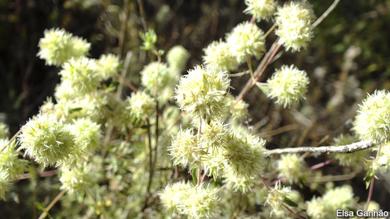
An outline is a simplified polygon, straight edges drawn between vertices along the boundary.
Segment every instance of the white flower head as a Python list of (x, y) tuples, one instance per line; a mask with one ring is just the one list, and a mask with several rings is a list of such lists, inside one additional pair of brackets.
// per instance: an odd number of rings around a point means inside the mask
[(181, 109), (197, 117), (206, 118), (217, 117), (222, 114), (225, 106), (224, 98), (227, 93), (227, 91), (230, 82), (225, 72), (211, 70), (200, 66), (198, 66), (188, 72), (188, 74), (182, 77), (176, 90), (176, 99), (178, 104)]
[(277, 9), (275, 24), (278, 26), (275, 32), (279, 37), (281, 43), (285, 46), (287, 50), (295, 51), (299, 51), (303, 48), (306, 48), (313, 35), (312, 30), (312, 23), (314, 19), (314, 14), (312, 9), (309, 3), (305, 1), (301, 2), (296, 2), (292, 1), (288, 3)]
[(254, 24), (249, 22), (245, 22), (236, 26), (232, 31), (232, 32), (227, 35), (226, 42), (230, 47), (230, 51), (232, 55), (236, 58), (239, 63), (242, 63), (252, 56), (258, 58), (264, 53), (265, 47), (265, 39), (263, 31)]
[(380, 90), (382, 91), (376, 91), (372, 94), (367, 97), (359, 107), (358, 113), (355, 118), (353, 129), (361, 140), (371, 141), (378, 143), (382, 143), (390, 141), (390, 91)]
[(238, 68), (238, 63), (236, 59), (232, 54), (230, 51), (230, 47), (228, 43), (220, 41), (215, 41), (210, 44), (204, 51), (205, 55), (204, 54), (203, 59), (208, 68), (213, 69), (217, 71), (232, 71)]
[(268, 19), (274, 14), (277, 4), (275, 1), (276, 0), (245, 0), (245, 5), (246, 3), (247, 7), (244, 12), (247, 14), (249, 14), (255, 17), (257, 20)]
[(298, 102), (302, 99), (304, 99), (304, 96), (307, 91), (307, 88), (309, 83), (309, 79), (305, 71), (299, 70), (295, 66), (283, 66), (279, 69), (273, 75), (262, 88), (264, 88), (263, 90), (267, 95), (269, 97), (275, 100), (276, 104), (278, 104), (284, 107), (288, 107)]
[(179, 71), (183, 71), (185, 67), (190, 56), (189, 52), (182, 46), (178, 45), (173, 47), (168, 51), (167, 56), (166, 58), (169, 65), (169, 67), (173, 68), (175, 70)]
[(60, 66), (71, 58), (78, 58), (86, 55), (90, 48), (90, 44), (84, 40), (69, 33), (62, 29), (51, 29), (45, 31), (44, 36), (39, 43), (40, 50), (38, 54), (39, 57), (45, 60), (48, 65), (53, 65)]

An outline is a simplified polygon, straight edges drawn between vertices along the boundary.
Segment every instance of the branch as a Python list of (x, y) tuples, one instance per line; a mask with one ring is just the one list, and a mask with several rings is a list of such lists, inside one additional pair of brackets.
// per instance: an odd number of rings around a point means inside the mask
[(41, 215), (40, 214), (39, 219), (43, 219), (47, 217), (49, 212), (54, 206), (62, 197), (63, 195), (64, 197), (65, 192), (64, 190), (60, 192), (49, 204), (43, 211)]
[(313, 28), (317, 27), (328, 15), (332, 12), (340, 1), (341, 0), (335, 0), (323, 14), (315, 21), (312, 25)]
[(353, 152), (367, 149), (372, 147), (375, 145), (371, 142), (367, 141), (361, 141), (359, 142), (353, 143), (348, 145), (336, 146), (325, 146), (315, 147), (307, 146), (291, 148), (287, 148), (277, 149), (267, 150), (265, 153), (266, 156), (269, 156), (277, 154), (296, 153), (312, 152), (313, 153), (349, 153)]

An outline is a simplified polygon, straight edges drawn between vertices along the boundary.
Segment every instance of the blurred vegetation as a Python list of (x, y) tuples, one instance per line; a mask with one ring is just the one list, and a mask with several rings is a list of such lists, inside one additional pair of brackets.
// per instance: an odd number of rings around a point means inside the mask
[[(150, 28), (155, 30), (158, 35), (158, 47), (165, 50), (180, 43), (191, 52), (191, 58), (188, 67), (201, 63), (202, 49), (212, 41), (222, 37), (238, 23), (250, 17), (241, 14), (245, 7), (242, 0), (178, 0), (174, 1), (152, 0), (63, 0), (0, 0), (0, 119), (9, 124), (13, 133), (30, 117), (35, 114), (44, 100), (53, 95), (54, 86), (59, 80), (55, 67), (46, 67), (43, 61), (37, 58), (38, 42), (45, 29), (60, 27), (91, 42), (92, 46), (91, 57), (107, 52), (112, 52), (124, 57), (127, 51), (138, 51), (134, 57), (129, 80), (138, 80), (138, 72), (150, 58), (138, 50), (141, 42), (140, 34)], [(307, 99), (308, 104), (291, 113), (278, 108), (269, 102), (261, 92), (253, 90), (247, 99), (251, 106), (251, 114), (257, 123), (251, 124), (262, 130), (260, 134), (273, 144), (298, 145), (307, 144), (316, 145), (329, 142), (340, 132), (349, 132), (356, 105), (364, 96), (366, 92), (371, 92), (375, 89), (390, 89), (390, 0), (356, 0), (354, 1), (341, 1), (335, 10), (316, 29), (314, 38), (308, 50), (297, 54), (281, 54), (273, 66), (278, 67), (282, 63), (293, 63), (309, 72), (312, 81)], [(3, 218), (35, 218), (54, 194), (50, 193), (56, 179), (41, 179), (37, 177), (30, 180), (20, 180), (14, 195), (15, 202), (0, 202), (0, 211)], [(390, 210), (388, 193), (382, 191), (386, 186), (380, 180), (374, 196), (384, 209)], [(318, 16), (330, 5), (332, 1), (311, 0)], [(357, 194), (365, 198), (366, 192), (363, 181), (351, 181)], [(234, 87), (242, 87), (246, 78), (233, 80)], [(267, 30), (267, 24), (260, 23), (260, 27)], [(271, 131), (281, 127), (280, 132)], [(267, 73), (273, 72), (271, 67)]]

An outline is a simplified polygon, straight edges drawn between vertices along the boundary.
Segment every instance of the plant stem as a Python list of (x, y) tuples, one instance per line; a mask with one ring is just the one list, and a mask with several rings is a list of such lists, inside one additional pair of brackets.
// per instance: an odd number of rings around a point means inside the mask
[(54, 206), (63, 196), (65, 193), (65, 191), (61, 191), (49, 204), (43, 211), (39, 218), (39, 219), (43, 219), (47, 217), (48, 215), (48, 213)]
[(318, 26), (335, 8), (340, 1), (341, 0), (334, 0), (334, 1), (322, 15), (312, 24), (312, 28), (314, 28)]
[(149, 175), (146, 192), (145, 197), (143, 210), (145, 210), (146, 209), (148, 205), (148, 201), (152, 183), (154, 173), (153, 164), (153, 154), (152, 143), (151, 128), (149, 118), (147, 121), (147, 135), (148, 141), (149, 159)]
[(152, 144), (151, 127), (149, 119), (147, 122), (148, 129), (147, 132), (148, 143), (149, 157), (149, 178), (147, 186), (147, 193), (151, 192), (150, 191), (150, 188), (152, 183), (153, 169), (153, 151)]
[(158, 152), (159, 140), (159, 103), (157, 99), (157, 97), (155, 101), (156, 103), (156, 107), (155, 124), (155, 144), (154, 153), (153, 166), (153, 170), (156, 167), (157, 163)]
[(281, 46), (278, 42), (279, 41), (275, 41), (258, 66), (253, 74), (253, 79), (248, 80), (246, 84), (236, 99), (239, 100), (243, 99), (245, 96), (251, 89), (261, 77), (265, 71), (268, 65), (270, 64), (277, 53)]
[(312, 152), (313, 153), (350, 153), (356, 151), (364, 150), (372, 147), (376, 145), (371, 142), (367, 141), (362, 141), (354, 143), (348, 145), (334, 146), (326, 146), (314, 147), (308, 146), (289, 148), (274, 149), (268, 150), (265, 153), (266, 156), (269, 156), (277, 154), (296, 153)]

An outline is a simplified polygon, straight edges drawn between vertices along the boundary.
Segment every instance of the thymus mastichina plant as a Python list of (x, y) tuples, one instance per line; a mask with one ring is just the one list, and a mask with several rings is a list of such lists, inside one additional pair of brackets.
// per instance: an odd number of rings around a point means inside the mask
[[(5, 198), (12, 188), (12, 183), (19, 180), (33, 165), (38, 165), (43, 173), (47, 170), (57, 171), (61, 191), (54, 201), (62, 201), (64, 208), (74, 207), (71, 212), (77, 217), (128, 218), (144, 217), (155, 218), (173, 217), (202, 218), (300, 218), (306, 216), (321, 219), (333, 218), (337, 209), (351, 209), (364, 205), (354, 196), (351, 186), (345, 185), (336, 187), (331, 184), (323, 185), (328, 177), (317, 171), (319, 166), (308, 166), (304, 158), (322, 153), (335, 153), (329, 156), (342, 167), (353, 167), (358, 171), (366, 171), (366, 180), (371, 186), (377, 171), (388, 169), (390, 162), (389, 142), (390, 138), (390, 92), (385, 90), (374, 91), (362, 102), (353, 121), (352, 134), (342, 135), (334, 139), (334, 146), (278, 148), (266, 149), (267, 143), (250, 124), (249, 102), (245, 102), (245, 97), (254, 87), (277, 106), (287, 111), (305, 101), (311, 76), (302, 66), (288, 65), (275, 66), (274, 72), (265, 79), (264, 71), (272, 64), (279, 51), (294, 53), (306, 49), (314, 36), (313, 29), (317, 24), (313, 9), (308, 1), (290, 1), (283, 4), (273, 0), (246, 0), (244, 13), (252, 16), (252, 20), (239, 23), (221, 39), (217, 39), (204, 48), (201, 64), (191, 67), (185, 72), (191, 53), (178, 44), (165, 53), (158, 48), (158, 34), (151, 30), (142, 35), (143, 43), (142, 50), (152, 57), (150, 63), (145, 64), (137, 76), (138, 80), (127, 80), (129, 56), (123, 59), (113, 54), (105, 54), (98, 58), (89, 57), (90, 43), (61, 29), (48, 29), (39, 43), (39, 57), (48, 65), (57, 67), (60, 80), (53, 96), (42, 105), (38, 114), (29, 119), (15, 136), (10, 138), (7, 126), (0, 123), (0, 197)], [(291, 186), (306, 186), (323, 194), (305, 201), (298, 190), (294, 190)], [(231, 82), (236, 76), (249, 79), (242, 89), (234, 87)], [(270, 30), (261, 30), (259, 22), (271, 23)], [(273, 32), (277, 40), (271, 43), (268, 37)], [(41, 218), (46, 217), (51, 205), (42, 213)], [(369, 200), (367, 204), (374, 209), (378, 206)], [(370, 152), (376, 152), (376, 158), (370, 158)]]

